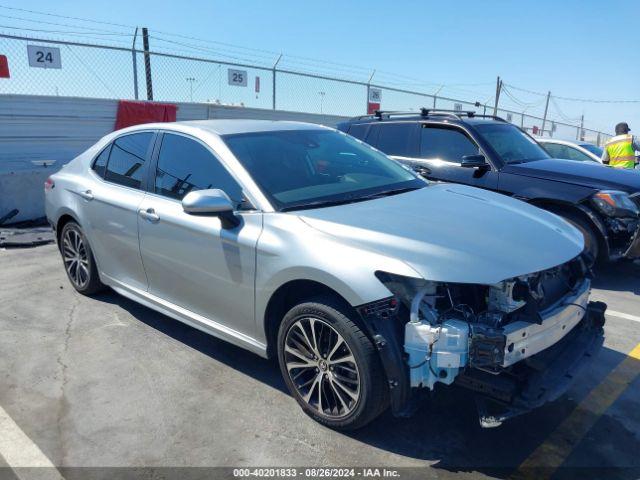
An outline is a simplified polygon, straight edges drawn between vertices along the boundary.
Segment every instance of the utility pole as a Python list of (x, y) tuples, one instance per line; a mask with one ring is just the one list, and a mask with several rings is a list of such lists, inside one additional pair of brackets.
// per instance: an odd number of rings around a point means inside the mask
[(497, 117), (497, 113), (498, 107), (500, 94), (502, 89), (503, 83), (499, 76), (497, 78), (496, 91), (494, 107), (494, 111), (493, 115)]
[(326, 93), (325, 91), (319, 91), (320, 99), (320, 114), (323, 114), (323, 103), (324, 97)]
[(371, 85), (370, 85), (373, 78), (376, 72), (376, 70), (374, 69), (368, 80), (367, 84), (366, 95), (366, 107), (365, 111), (368, 115), (369, 111), (370, 89)]
[(578, 135), (577, 140), (582, 141), (584, 140), (583, 136), (584, 120), (584, 114), (582, 114), (581, 117), (580, 127), (578, 131)]
[(147, 100), (153, 101), (152, 75), (151, 72), (151, 65), (149, 49), (149, 40), (148, 29), (145, 27), (142, 28), (143, 38), (143, 43), (145, 66), (146, 81), (147, 95)]
[(136, 43), (138, 31), (138, 27), (136, 27), (132, 44), (132, 53), (133, 69), (134, 91), (134, 97), (137, 101), (139, 99), (138, 84), (137, 57), (136, 48)]
[(273, 66), (272, 71), (272, 109), (276, 111), (276, 68), (281, 59), (283, 55), (281, 54), (280, 54)]
[(435, 110), (436, 106), (437, 96), (438, 94), (445, 86), (443, 83), (436, 91), (433, 95), (433, 107)]
[(544, 133), (547, 116), (549, 103), (551, 93), (549, 90), (546, 100), (542, 126), (541, 132), (541, 136), (544, 136)]
[(197, 80), (193, 77), (187, 77), (186, 80), (189, 83), (190, 87), (190, 102), (193, 102), (193, 83)]

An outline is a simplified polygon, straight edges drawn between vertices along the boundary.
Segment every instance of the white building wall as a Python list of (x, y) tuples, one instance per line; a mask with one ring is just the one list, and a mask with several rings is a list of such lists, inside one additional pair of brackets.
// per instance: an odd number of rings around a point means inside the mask
[[(47, 96), (11, 95), (0, 95), (0, 218), (16, 208), (19, 212), (9, 223), (39, 218), (44, 215), (43, 184), (47, 177), (106, 134), (114, 130), (118, 100)], [(345, 118), (337, 116), (226, 106), (212, 104), (178, 103), (177, 120), (188, 120), (236, 118), (304, 121), (332, 126)]]

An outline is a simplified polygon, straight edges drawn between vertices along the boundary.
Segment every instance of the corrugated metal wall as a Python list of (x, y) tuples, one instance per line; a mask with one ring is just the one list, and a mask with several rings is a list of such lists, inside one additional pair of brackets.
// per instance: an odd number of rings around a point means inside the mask
[[(0, 217), (15, 209), (19, 210), (19, 214), (12, 218), (11, 222), (34, 219), (44, 215), (43, 202), (43, 183), (46, 177), (94, 143), (100, 138), (113, 130), (117, 108), (117, 100), (40, 96), (12, 95), (0, 95)], [(226, 106), (210, 104), (178, 103), (177, 121), (222, 118), (241, 118), (303, 121), (333, 126), (344, 117)], [(45, 168), (42, 163), (53, 163)]]

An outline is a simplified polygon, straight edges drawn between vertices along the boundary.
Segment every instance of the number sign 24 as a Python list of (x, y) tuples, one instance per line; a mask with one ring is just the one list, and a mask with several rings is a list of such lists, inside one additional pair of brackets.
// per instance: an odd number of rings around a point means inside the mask
[(28, 55), (29, 67), (61, 69), (61, 60), (60, 49), (55, 47), (48, 47), (33, 45), (27, 45)]

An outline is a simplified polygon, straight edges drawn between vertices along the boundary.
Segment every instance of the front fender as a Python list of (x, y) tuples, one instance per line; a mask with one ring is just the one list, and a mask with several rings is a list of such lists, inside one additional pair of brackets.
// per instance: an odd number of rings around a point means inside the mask
[(265, 214), (263, 231), (257, 245), (255, 297), (255, 318), (259, 340), (265, 339), (264, 321), (268, 303), (272, 296), (282, 285), (297, 280), (310, 280), (321, 284), (336, 292), (354, 307), (393, 295), (375, 276), (376, 271), (381, 270), (409, 277), (421, 277), (416, 271), (404, 262), (378, 253), (346, 244), (331, 236), (313, 229), (293, 215)]

